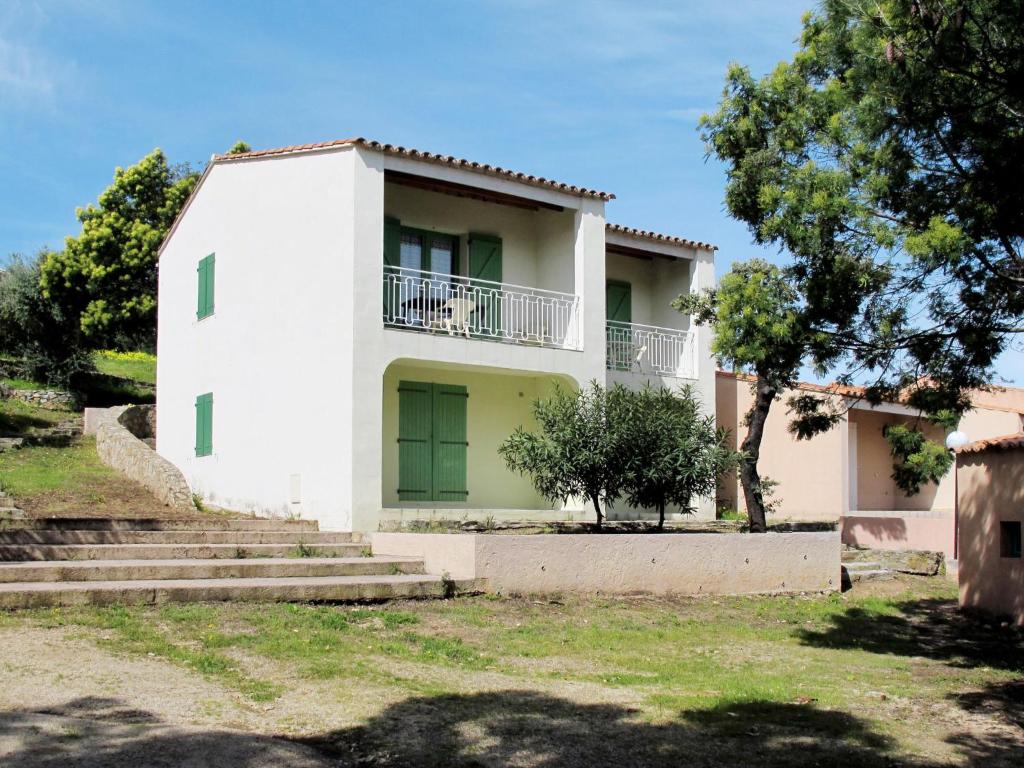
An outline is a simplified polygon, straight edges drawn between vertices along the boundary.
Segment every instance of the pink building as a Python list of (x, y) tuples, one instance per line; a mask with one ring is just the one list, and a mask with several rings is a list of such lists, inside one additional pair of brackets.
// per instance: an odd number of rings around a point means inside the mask
[[(918, 412), (900, 403), (883, 403), (874, 407), (862, 399), (862, 388), (800, 384), (798, 391), (819, 393), (849, 410), (836, 426), (810, 440), (799, 440), (787, 430), (790, 419), (785, 402), (795, 391), (785, 391), (770, 413), (765, 429), (759, 465), (762, 474), (780, 483), (775, 492), (781, 503), (776, 518), (803, 521), (840, 521), (844, 544), (878, 549), (943, 551), (952, 566), (956, 556), (955, 535), (956, 481), (952, 471), (937, 484), (926, 485), (916, 496), (906, 497), (892, 479), (892, 458), (883, 431), (887, 425), (916, 421)], [(957, 428), (972, 440), (981, 440), (1024, 430), (1024, 389), (1002, 388), (974, 395), (974, 408), (965, 414)], [(751, 376), (718, 371), (716, 382), (716, 413), (718, 424), (729, 429), (737, 447), (746, 432), (742, 419), (752, 404)], [(738, 477), (723, 478), (718, 495), (718, 507), (746, 510)], [(925, 423), (924, 430), (931, 439), (945, 441), (943, 429)]]
[(959, 598), (961, 607), (980, 610), (999, 616), (1008, 616), (1017, 624), (1024, 625), (1024, 560), (1022, 556), (1022, 528), (1024, 524), (1024, 432), (999, 438), (977, 441), (962, 448), (957, 454), (956, 477), (958, 494)]

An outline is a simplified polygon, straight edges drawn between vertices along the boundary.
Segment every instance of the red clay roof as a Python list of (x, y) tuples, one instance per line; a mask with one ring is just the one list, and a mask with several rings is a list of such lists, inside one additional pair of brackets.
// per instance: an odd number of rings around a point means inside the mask
[(1024, 448), (1024, 432), (981, 440), (979, 440), (968, 444), (958, 449), (957, 453), (978, 453), (990, 449), (996, 449), (1003, 450), (1019, 448)]
[(609, 223), (606, 227), (608, 231), (625, 235), (636, 238), (676, 245), (703, 250), (713, 251), (718, 250), (717, 246), (702, 242), (665, 234)]
[[(827, 385), (823, 385), (806, 382), (798, 382), (793, 388), (825, 394), (853, 397), (863, 397), (866, 393), (865, 388), (851, 385), (845, 385), (834, 382)], [(718, 369), (715, 376), (729, 377), (744, 381), (753, 382), (757, 380), (757, 376), (741, 372), (735, 372)]]
[(614, 194), (567, 184), (549, 179), (451, 156), (432, 153), (357, 137), (353, 138), (283, 147), (235, 154), (218, 155), (214, 157), (214, 162), (287, 155), (326, 150), (343, 146), (358, 145), (375, 151), (477, 172), (508, 179), (522, 183), (580, 196), (592, 197), (607, 201), (615, 198)]

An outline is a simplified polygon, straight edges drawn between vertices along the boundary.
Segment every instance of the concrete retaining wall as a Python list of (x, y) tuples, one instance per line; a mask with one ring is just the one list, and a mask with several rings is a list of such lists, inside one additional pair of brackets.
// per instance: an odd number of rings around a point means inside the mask
[(85, 422), (85, 434), (95, 434), (98, 454), (102, 462), (116, 469), (146, 488), (163, 503), (174, 508), (195, 510), (191, 490), (181, 472), (173, 465), (154, 451), (142, 440), (153, 436), (152, 428), (155, 424), (155, 407), (151, 405), (131, 406), (121, 406), (105, 409), (86, 409)]
[(397, 533), (372, 533), (373, 554), (423, 557), (428, 573), (448, 573), (453, 579), (479, 579), (491, 591), (513, 593), (576, 592), (615, 594), (642, 593), (692, 595), (715, 595), (830, 591), (840, 588), (840, 538), (838, 533), (698, 534), (551, 534), (529, 535)]

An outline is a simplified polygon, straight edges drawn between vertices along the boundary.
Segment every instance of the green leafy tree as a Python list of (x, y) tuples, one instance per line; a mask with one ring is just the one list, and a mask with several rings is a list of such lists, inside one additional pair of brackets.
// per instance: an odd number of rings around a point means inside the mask
[[(869, 380), (869, 400), (897, 397), (930, 413), (964, 410), (969, 390), (992, 381), (994, 360), (1021, 329), (1024, 312), (1024, 186), (1020, 183), (1024, 141), (1024, 32), (1021, 3), (1015, 0), (826, 0), (805, 17), (798, 53), (759, 80), (739, 64), (730, 67), (720, 108), (702, 120), (702, 132), (710, 153), (724, 163), (727, 174), (726, 202), (731, 215), (747, 224), (758, 243), (778, 246), (793, 256), (792, 277), (807, 303), (807, 315), (826, 344), (840, 344), (846, 351), (839, 380)], [(857, 323), (844, 324), (841, 319), (849, 307), (855, 310)]]
[(31, 260), (15, 256), (4, 271), (0, 273), (0, 350), (16, 358), (16, 374), (63, 388), (73, 387), (79, 375), (92, 370), (91, 356), (83, 346), (77, 318), (69, 317), (60, 305), (43, 295), (40, 286), (41, 265), (51, 254), (45, 250)]
[(692, 512), (692, 504), (697, 498), (714, 496), (719, 477), (737, 466), (740, 455), (726, 447), (727, 431), (715, 429), (714, 416), (702, 414), (700, 403), (689, 386), (676, 391), (664, 388), (645, 388), (639, 391), (615, 390), (609, 412), (620, 447), (616, 454), (621, 457), (622, 489), (625, 498), (632, 507), (658, 509), (658, 528), (663, 529), (667, 505), (677, 505), (687, 512)]
[(62, 312), (78, 321), (85, 344), (95, 347), (154, 347), (157, 288), (157, 251), (179, 211), (196, 184), (198, 175), (186, 166), (171, 167), (158, 148), (131, 167), (115, 169), (113, 184), (101, 193), (96, 204), (78, 209), (77, 215), (83, 229), (77, 237), (68, 237), (63, 252), (51, 252), (42, 263), (41, 280), (44, 296), (61, 307)]
[[(696, 322), (713, 326), (712, 351), (724, 367), (749, 372), (757, 378), (752, 385), (754, 400), (744, 420), (747, 432), (740, 446), (742, 454), (739, 470), (751, 532), (767, 531), (766, 486), (758, 471), (764, 427), (773, 404), (785, 389), (797, 383), (801, 367), (808, 360), (826, 368), (842, 351), (828, 343), (829, 336), (819, 338), (802, 297), (781, 268), (762, 260), (755, 260), (735, 263), (716, 288), (697, 294), (681, 295), (674, 304), (676, 308), (695, 317)], [(813, 411), (816, 431), (829, 428), (835, 421), (837, 414), (822, 412), (817, 406), (801, 400), (798, 405)], [(805, 438), (814, 432), (805, 430)]]
[(230, 148), (226, 154), (231, 155), (247, 153), (252, 151), (252, 147), (246, 142), (242, 140), (239, 140)]
[(617, 390), (607, 390), (594, 382), (587, 388), (576, 392), (557, 388), (550, 398), (536, 401), (532, 409), (540, 431), (531, 433), (520, 427), (500, 446), (499, 453), (511, 470), (530, 476), (538, 493), (551, 502), (566, 502), (573, 497), (587, 499), (593, 504), (599, 529), (603, 521), (602, 505), (610, 504), (619, 499), (623, 456), (618, 454), (621, 444), (615, 432), (615, 424), (610, 418), (611, 403), (617, 395)]

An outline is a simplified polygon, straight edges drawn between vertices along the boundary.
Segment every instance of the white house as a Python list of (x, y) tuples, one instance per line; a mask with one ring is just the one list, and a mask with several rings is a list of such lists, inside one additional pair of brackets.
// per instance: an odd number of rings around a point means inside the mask
[[(196, 493), (212, 503), (235, 509), (317, 518), (325, 529), (375, 531), (381, 521), (427, 507), (451, 517), (589, 518), (590, 513), (572, 505), (557, 510), (535, 493), (529, 480), (508, 472), (496, 449), (517, 426), (532, 424), (531, 403), (555, 387), (599, 382), (693, 384), (710, 414), (715, 412), (715, 376), (707, 331), (669, 307), (673, 297), (714, 283), (714, 246), (607, 224), (604, 208), (613, 195), (451, 157), (355, 139), (214, 157), (163, 245), (159, 265), (158, 452), (180, 468)], [(632, 516), (630, 510), (612, 510), (610, 516)], [(700, 510), (712, 515), (711, 499)]]

